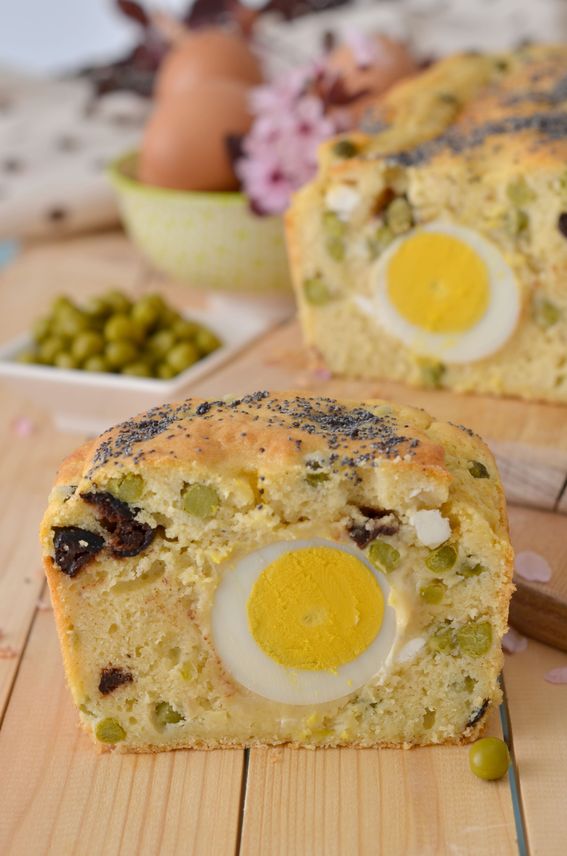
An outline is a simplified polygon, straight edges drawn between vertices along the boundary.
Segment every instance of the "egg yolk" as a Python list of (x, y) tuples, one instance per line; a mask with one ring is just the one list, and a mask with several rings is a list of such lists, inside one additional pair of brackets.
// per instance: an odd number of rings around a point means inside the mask
[(255, 641), (269, 657), (285, 667), (316, 671), (332, 671), (354, 659), (368, 647), (380, 630), (384, 611), (384, 601), (382, 592), (372, 572), (352, 554), (328, 547), (310, 547), (285, 553), (266, 567), (257, 579), (252, 589), (247, 606), (249, 628)]
[(387, 273), (387, 287), (390, 300), (400, 315), (414, 325), (433, 333), (455, 333), (467, 331), (478, 323), (487, 310), (489, 299), (489, 282), (487, 270), (483, 261), (467, 243), (447, 234), (431, 232), (421, 232), (404, 240), (389, 262)]

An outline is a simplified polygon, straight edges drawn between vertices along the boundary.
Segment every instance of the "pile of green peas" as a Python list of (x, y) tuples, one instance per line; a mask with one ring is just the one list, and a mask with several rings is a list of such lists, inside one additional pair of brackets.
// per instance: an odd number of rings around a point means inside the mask
[(90, 372), (108, 372), (146, 378), (171, 379), (221, 346), (221, 341), (213, 332), (201, 323), (184, 317), (174, 309), (158, 294), (152, 294), (133, 300), (119, 290), (110, 290), (79, 306), (66, 296), (57, 297), (48, 315), (37, 320), (33, 328), (33, 346), (17, 356), (19, 362), (45, 365), (68, 369), (79, 369)]

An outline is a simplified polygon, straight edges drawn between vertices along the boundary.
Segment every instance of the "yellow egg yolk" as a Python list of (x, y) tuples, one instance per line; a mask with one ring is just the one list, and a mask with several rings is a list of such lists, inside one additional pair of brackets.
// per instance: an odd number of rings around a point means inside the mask
[(390, 261), (387, 270), (387, 290), (391, 302), (402, 317), (414, 325), (433, 333), (455, 333), (467, 331), (478, 323), (487, 310), (489, 299), (489, 283), (487, 270), (483, 261), (467, 243), (447, 234), (432, 232), (422, 232), (413, 235), (402, 242)]
[(254, 639), (267, 655), (280, 664), (290, 668), (331, 671), (353, 660), (367, 648), (380, 630), (384, 611), (384, 601), (382, 592), (372, 572), (352, 554), (328, 547), (309, 547), (285, 553), (266, 567), (254, 584), (247, 605), (249, 627)]

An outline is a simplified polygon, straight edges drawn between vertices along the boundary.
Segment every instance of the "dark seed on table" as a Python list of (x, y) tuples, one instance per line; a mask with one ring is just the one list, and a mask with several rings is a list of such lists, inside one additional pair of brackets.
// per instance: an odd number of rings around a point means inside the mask
[(74, 577), (79, 571), (84, 566), (98, 554), (105, 544), (104, 538), (96, 533), (74, 526), (57, 526), (52, 529), (54, 535), (55, 563), (61, 571), (70, 577)]
[(102, 669), (98, 688), (102, 695), (106, 695), (112, 692), (120, 686), (127, 683), (130, 683), (134, 680), (132, 674), (118, 667), (108, 667)]

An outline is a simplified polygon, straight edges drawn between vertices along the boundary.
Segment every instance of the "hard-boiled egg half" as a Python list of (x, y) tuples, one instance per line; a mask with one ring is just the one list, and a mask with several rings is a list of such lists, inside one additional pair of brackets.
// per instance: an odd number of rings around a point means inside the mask
[(503, 346), (515, 330), (520, 314), (520, 291), (513, 272), (497, 248), (477, 232), (452, 223), (436, 222), (414, 229), (393, 242), (377, 261), (372, 270), (372, 297), (357, 297), (359, 308), (372, 316), (380, 327), (419, 354), (437, 358), (446, 363), (467, 363), (487, 357)]
[(243, 557), (227, 568), (216, 592), (212, 613), (212, 631), (215, 648), (227, 672), (239, 683), (256, 694), (272, 701), (301, 705), (327, 702), (352, 693), (381, 670), (393, 645), (396, 632), (396, 617), (393, 608), (387, 603), (389, 590), (386, 580), (368, 561), (362, 552), (352, 547), (319, 538), (273, 543)]

